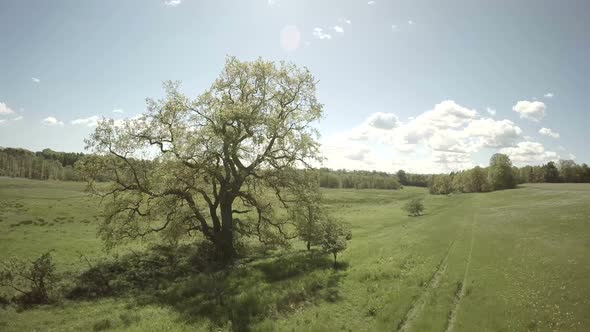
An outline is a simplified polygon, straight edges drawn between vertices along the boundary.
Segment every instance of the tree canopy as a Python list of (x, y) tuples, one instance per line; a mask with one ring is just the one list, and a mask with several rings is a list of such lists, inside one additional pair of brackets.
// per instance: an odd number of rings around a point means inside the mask
[(490, 164), (488, 174), (489, 179), (489, 183), (493, 190), (511, 189), (515, 187), (517, 183), (512, 169), (512, 162), (508, 156), (504, 154), (497, 153), (492, 156), (490, 160)]
[(288, 208), (290, 193), (300, 189), (306, 179), (298, 169), (310, 168), (312, 162), (320, 159), (316, 131), (311, 124), (322, 116), (322, 106), (316, 98), (316, 82), (309, 70), (290, 64), (265, 61), (242, 62), (234, 57), (229, 57), (222, 72), (209, 89), (194, 100), (180, 93), (178, 81), (164, 83), (165, 97), (159, 100), (147, 99), (147, 112), (137, 119), (119, 123), (112, 120), (102, 120), (87, 141), (87, 147), (102, 158), (101, 163), (92, 163), (86, 174), (110, 173), (114, 180), (110, 186), (91, 186), (94, 192), (107, 198), (105, 208), (105, 219), (100, 228), (100, 233), (107, 244), (114, 244), (160, 232), (166, 239), (197, 234), (214, 244), (224, 261), (236, 257), (235, 243), (239, 236), (254, 237), (266, 244), (276, 244), (297, 236), (290, 226), (289, 218), (277, 217), (276, 208)]

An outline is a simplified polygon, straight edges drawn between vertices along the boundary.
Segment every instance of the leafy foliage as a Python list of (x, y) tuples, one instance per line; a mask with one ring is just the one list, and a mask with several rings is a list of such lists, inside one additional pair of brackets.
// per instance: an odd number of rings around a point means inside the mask
[(52, 301), (50, 294), (57, 279), (55, 271), (55, 266), (50, 252), (46, 252), (32, 262), (28, 262), (17, 258), (13, 258), (1, 263), (0, 278), (0, 285), (11, 289), (19, 294), (15, 299), (16, 302), (24, 306), (28, 306), (36, 304), (45, 304)]
[[(309, 178), (301, 183), (302, 187), (295, 192), (295, 201), (289, 210), (290, 216), (293, 221), (299, 238), (306, 243), (307, 250), (311, 250), (311, 246), (319, 244), (321, 236), (321, 225), (325, 216), (322, 205), (322, 196), (318, 187), (312, 184), (317, 183), (318, 173), (314, 171), (303, 172), (303, 176)], [(312, 187), (308, 187), (311, 183)]]
[(327, 252), (332, 254), (334, 258), (334, 269), (337, 265), (337, 254), (343, 251), (347, 248), (347, 241), (352, 240), (352, 234), (348, 225), (341, 222), (335, 219), (330, 217), (322, 225), (321, 235), (320, 242), (323, 249)]
[(98, 173), (114, 174), (113, 184), (103, 190), (98, 186), (92, 187), (94, 193), (106, 198), (105, 219), (100, 228), (100, 233), (107, 244), (112, 245), (131, 239), (145, 238), (156, 233), (168, 238), (199, 235), (214, 244), (227, 262), (237, 256), (235, 243), (239, 236), (254, 238), (270, 246), (285, 245), (287, 240), (296, 236), (290, 229), (289, 220), (278, 218), (277, 208), (288, 208), (288, 195), (302, 180), (294, 168), (310, 168), (310, 161), (320, 160), (316, 131), (310, 124), (322, 116), (322, 106), (315, 97), (316, 81), (309, 71), (283, 62), (279, 64), (261, 60), (245, 63), (231, 56), (220, 75), (210, 88), (193, 101), (179, 91), (179, 83), (169, 82), (165, 84), (166, 97), (159, 101), (147, 99), (147, 112), (137, 119), (120, 124), (112, 120), (102, 121), (87, 141), (88, 148), (104, 159), (99, 170), (80, 167), (86, 176)]
[(66, 295), (71, 299), (90, 299), (156, 289), (183, 277), (208, 271), (214, 271), (222, 267), (210, 242), (202, 242), (197, 245), (154, 245), (142, 252), (133, 252), (111, 259), (92, 262), (86, 256), (81, 256), (87, 267), (83, 272), (76, 276), (73, 284)]
[(27, 178), (45, 180), (49, 179), (54, 180), (65, 180), (72, 181), (78, 179), (73, 166), (78, 159), (82, 157), (82, 153), (73, 153), (57, 152), (47, 149), (40, 152), (32, 152), (24, 149), (6, 148), (0, 148), (0, 176), (22, 177)]
[(507, 155), (497, 153), (493, 155), (490, 160), (490, 165), (488, 173), (488, 180), (492, 189), (497, 190), (510, 189), (515, 187), (517, 183), (512, 169), (512, 163), (510, 159)]
[(333, 170), (325, 168), (321, 168), (319, 181), (320, 187), (329, 188), (379, 189), (399, 189), (400, 183), (397, 176), (383, 172), (369, 171), (359, 171)]
[(542, 169), (544, 182), (554, 183), (559, 182), (559, 171), (554, 162), (552, 161), (551, 161), (546, 164), (542, 166)]
[(433, 177), (432, 183), (429, 190), (431, 194), (442, 194), (444, 195), (452, 193), (454, 190), (452, 177), (447, 175), (438, 175)]
[(424, 210), (425, 208), (423, 203), (423, 199), (419, 198), (414, 198), (410, 200), (404, 205), (403, 210), (406, 211), (409, 215), (414, 216), (420, 216)]

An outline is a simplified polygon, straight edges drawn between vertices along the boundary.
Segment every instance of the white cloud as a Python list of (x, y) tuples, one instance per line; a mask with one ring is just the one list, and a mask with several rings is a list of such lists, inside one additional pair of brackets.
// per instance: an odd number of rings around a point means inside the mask
[(12, 120), (15, 121), (19, 121), (23, 119), (23, 117), (24, 116), (20, 115), (16, 117)]
[(553, 98), (554, 96), (554, 94), (550, 92), (547, 93), (543, 95), (545, 96), (543, 97), (548, 98)]
[(467, 138), (477, 138), (474, 140), (470, 140), (476, 149), (485, 148), (497, 148), (504, 147), (509, 145), (521, 136), (522, 132), (521, 128), (517, 126), (511, 121), (506, 119), (498, 121), (488, 118), (474, 120), (468, 124), (464, 131)]
[(322, 138), (322, 154), (326, 159), (323, 164), (323, 166), (334, 168), (361, 169), (365, 170), (370, 168), (374, 163), (374, 159), (371, 152), (371, 147), (356, 141), (351, 140), (344, 134), (335, 134), (330, 136)]
[(95, 115), (96, 116), (91, 116), (87, 118), (82, 118), (71, 121), (71, 124), (76, 125), (81, 125), (89, 127), (93, 127), (97, 125), (97, 123), (100, 119), (100, 117)]
[(393, 30), (394, 32), (397, 31), (398, 28), (397, 25), (391, 25), (392, 32)]
[(418, 172), (444, 172), (455, 171), (475, 166), (472, 155), (485, 149), (500, 149), (510, 147), (522, 137), (522, 129), (509, 120), (497, 120), (480, 116), (476, 110), (465, 107), (451, 100), (436, 104), (433, 108), (403, 122), (393, 113), (376, 112), (367, 117), (360, 125), (347, 131), (331, 135), (324, 140), (322, 149), (329, 161), (326, 167), (394, 171), (401, 168)]
[(268, 0), (268, 5), (271, 6), (275, 5), (276, 4), (276, 0)]
[(15, 112), (10, 108), (5, 104), (6, 103), (1, 102), (0, 103), (0, 115), (7, 115), (12, 114)]
[(400, 123), (396, 115), (392, 113), (386, 113), (378, 112), (371, 115), (366, 121), (368, 125), (378, 129), (393, 129)]
[(488, 107), (487, 105), (486, 110), (490, 115), (495, 116), (497, 113), (496, 109), (492, 108), (489, 105)]
[(345, 158), (352, 160), (361, 161), (365, 161), (367, 158), (371, 153), (371, 148), (362, 147), (349, 153), (345, 155)]
[(534, 121), (538, 121), (542, 119), (545, 115), (546, 106), (543, 102), (535, 101), (532, 102), (528, 101), (519, 101), (513, 106), (512, 110), (520, 114), (520, 117)]
[(414, 21), (412, 20), (408, 20), (408, 24), (411, 25), (415, 24), (414, 23)]
[(35, 77), (32, 77), (32, 81), (35, 83), (40, 83), (40, 79)]
[(350, 25), (352, 23), (350, 19), (345, 19), (344, 21), (345, 23)]
[(328, 40), (332, 38), (332, 37), (330, 34), (326, 33), (324, 33), (322, 28), (317, 27), (313, 29), (313, 33), (312, 33), (314, 37), (321, 40), (328, 39)]
[(545, 163), (549, 161), (554, 161), (559, 159), (559, 155), (555, 152), (551, 151), (546, 151), (544, 147), (541, 143), (529, 141), (522, 142), (519, 142), (516, 146), (504, 148), (500, 150), (500, 153), (507, 154), (516, 165), (535, 165)]
[[(369, 139), (374, 138), (385, 143), (391, 144), (399, 151), (408, 151), (414, 148), (416, 144), (424, 143), (435, 149), (447, 151), (454, 151), (460, 148), (455, 143), (462, 139), (456, 131), (462, 128), (469, 122), (476, 117), (477, 113), (475, 110), (471, 110), (459, 105), (454, 102), (449, 100), (435, 105), (434, 109), (423, 113), (406, 123), (400, 123), (395, 115), (388, 113), (377, 113), (372, 115), (359, 127), (352, 130), (350, 135), (354, 139)], [(382, 129), (396, 129), (394, 130), (384, 131)]]
[(559, 138), (560, 136), (560, 134), (556, 132), (555, 132), (549, 128), (542, 127), (539, 131), (540, 134), (554, 138)]
[(113, 113), (117, 113), (122, 114), (124, 113), (124, 110), (122, 109), (116, 109), (112, 110)]
[(163, 1), (166, 6), (170, 6), (175, 7), (179, 5), (184, 1), (182, 0), (163, 0)]
[(375, 3), (375, 1), (368, 1), (368, 3), (366, 4), (370, 5), (374, 5)]
[(346, 138), (359, 141), (370, 140), (372, 139), (390, 143), (392, 134), (391, 130), (400, 124), (400, 123), (396, 115), (392, 113), (377, 112), (372, 114), (359, 126), (351, 130)]
[(5, 122), (7, 121), (4, 119), (0, 119), (0, 124), (4, 123)]
[(435, 151), (433, 154), (433, 162), (441, 166), (443, 170), (461, 170), (475, 167), (471, 158), (470, 154), (465, 153), (449, 152), (445, 152)]
[(343, 27), (339, 26), (334, 26), (333, 28), (336, 32), (341, 33), (345, 32), (344, 31)]
[(51, 126), (63, 126), (64, 124), (63, 122), (58, 120), (54, 117), (52, 116), (50, 116), (42, 120), (42, 122), (44, 125)]
[(435, 105), (434, 109), (426, 112), (418, 116), (414, 121), (416, 121), (418, 125), (425, 126), (435, 127), (440, 129), (457, 128), (462, 126), (477, 116), (477, 111), (462, 106), (451, 100), (447, 100)]

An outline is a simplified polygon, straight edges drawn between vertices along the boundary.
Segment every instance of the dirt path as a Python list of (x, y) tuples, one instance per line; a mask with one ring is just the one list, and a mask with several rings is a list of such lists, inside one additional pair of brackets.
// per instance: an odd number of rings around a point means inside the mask
[(432, 295), (433, 291), (437, 288), (440, 283), (440, 281), (448, 266), (447, 262), (450, 254), (455, 242), (453, 241), (450, 245), (445, 256), (442, 259), (438, 265), (436, 270), (433, 274), (426, 288), (422, 292), (418, 298), (418, 299), (413, 302), (408, 311), (398, 326), (398, 331), (408, 331), (416, 318), (419, 316), (428, 300)]
[(472, 217), (470, 246), (465, 267), (464, 276), (462, 282), (458, 286), (453, 303), (451, 311), (449, 313), (447, 324), (445, 331), (449, 332), (453, 330), (455, 324), (458, 311), (459, 310), (462, 298), (465, 296), (466, 289), (466, 285), (468, 277), (472, 254), (473, 250), (474, 240), (474, 230), (476, 221), (476, 217), (475, 212)]

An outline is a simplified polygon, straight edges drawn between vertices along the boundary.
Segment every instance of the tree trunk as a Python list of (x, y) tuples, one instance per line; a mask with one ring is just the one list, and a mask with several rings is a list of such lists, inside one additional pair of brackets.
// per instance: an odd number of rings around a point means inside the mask
[(216, 244), (221, 254), (222, 261), (225, 263), (232, 261), (237, 255), (237, 253), (234, 246), (233, 219), (232, 207), (233, 199), (227, 198), (222, 201), (220, 205), (221, 213), (221, 230), (218, 235), (218, 240)]
[(336, 269), (337, 265), (337, 252), (333, 252), (334, 260), (334, 269)]

